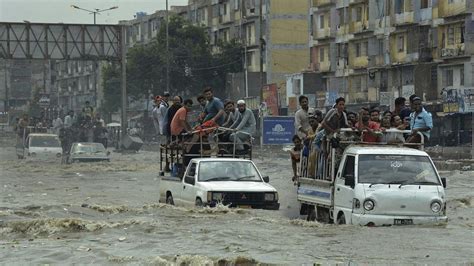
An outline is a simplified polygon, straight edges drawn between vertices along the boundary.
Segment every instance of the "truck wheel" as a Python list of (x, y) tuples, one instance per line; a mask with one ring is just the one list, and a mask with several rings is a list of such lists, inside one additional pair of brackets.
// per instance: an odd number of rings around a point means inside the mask
[(195, 206), (198, 207), (203, 207), (203, 203), (201, 199), (199, 198), (197, 198), (195, 202)]
[(174, 202), (173, 197), (171, 193), (169, 193), (166, 198), (166, 204), (173, 205), (174, 205)]
[(336, 224), (340, 225), (342, 224), (346, 224), (345, 216), (344, 213), (341, 212), (338, 216), (337, 221), (336, 219)]
[(307, 215), (307, 221), (315, 221), (316, 219), (316, 211), (314, 206), (308, 206)]

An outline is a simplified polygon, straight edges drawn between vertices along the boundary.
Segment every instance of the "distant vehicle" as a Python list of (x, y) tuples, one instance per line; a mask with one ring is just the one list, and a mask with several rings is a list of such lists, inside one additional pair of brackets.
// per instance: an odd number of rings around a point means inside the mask
[(58, 159), (62, 157), (62, 149), (58, 135), (53, 134), (39, 133), (32, 133), (28, 135), (23, 143), (19, 142), (16, 148), (17, 155), (19, 159), (27, 158), (38, 159), (49, 159), (56, 158)]
[(68, 156), (67, 162), (71, 163), (78, 162), (106, 161), (110, 161), (110, 152), (106, 150), (102, 143), (82, 142), (72, 144), (70, 152)]
[(159, 196), (160, 202), (165, 202), (172, 205), (191, 206), (208, 206), (213, 207), (220, 203), (231, 207), (250, 208), (258, 208), (275, 210), (279, 210), (278, 194), (276, 189), (270, 185), (268, 176), (261, 176), (260, 172), (252, 161), (244, 159), (230, 158), (195, 158), (190, 161), (186, 170), (183, 178), (177, 177), (162, 177), (159, 186)]

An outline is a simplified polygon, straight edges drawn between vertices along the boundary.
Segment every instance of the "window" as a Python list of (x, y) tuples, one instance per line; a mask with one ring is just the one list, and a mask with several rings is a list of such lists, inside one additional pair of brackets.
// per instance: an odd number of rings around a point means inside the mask
[(219, 5), (213, 5), (212, 8), (212, 17), (214, 17), (214, 18), (219, 16)]
[(355, 44), (356, 46), (356, 57), (360, 57), (361, 55), (361, 43), (357, 43)]
[(451, 69), (445, 69), (443, 72), (443, 85), (444, 87), (453, 86), (453, 70)]
[(321, 14), (319, 17), (319, 25), (320, 23), (319, 27), (320, 29), (324, 29), (325, 27), (324, 19), (324, 15)]
[(462, 66), (459, 71), (460, 71), (460, 85), (463, 86), (464, 86), (464, 66)]
[(448, 45), (453, 45), (454, 43), (454, 28), (452, 27), (448, 27)]
[(196, 172), (196, 163), (192, 163), (188, 170), (186, 174), (187, 176), (191, 176), (194, 177)]
[(344, 9), (345, 8), (341, 8), (337, 10), (339, 21), (339, 25), (337, 26), (343, 25), (345, 24)]
[(358, 22), (362, 21), (362, 6), (361, 8), (360, 6), (356, 8), (356, 21)]
[(325, 52), (323, 47), (320, 47), (319, 49), (320, 57), (319, 59), (321, 59), (318, 61), (323, 62), (325, 61)]
[(431, 0), (420, 0), (420, 7), (421, 9), (428, 8), (429, 6), (429, 1)]
[(397, 44), (398, 52), (403, 52), (405, 49), (404, 44), (405, 44), (404, 40), (404, 36), (399, 36), (397, 40)]
[(395, 0), (395, 12), (398, 14), (400, 14), (404, 12), (404, 0)]
[(363, 47), (362, 56), (368, 56), (368, 41), (366, 41), (363, 43)]
[(384, 47), (384, 41), (383, 39), (379, 39), (378, 42), (378, 53), (379, 55), (383, 55), (385, 54)]
[(465, 27), (463, 24), (460, 28), (460, 42), (461, 44), (464, 43), (464, 35)]
[(448, 0), (448, 4), (451, 4), (455, 2), (455, 0)]
[(347, 156), (346, 159), (343, 172), (341, 178), (348, 177), (346, 176), (350, 176), (354, 177), (355, 173), (354, 174), (355, 164), (355, 157), (353, 156)]
[(310, 27), (311, 35), (314, 35), (314, 17), (312, 13), (310, 16)]
[(240, 1), (242, 0), (234, 0), (234, 10), (239, 10), (240, 6)]

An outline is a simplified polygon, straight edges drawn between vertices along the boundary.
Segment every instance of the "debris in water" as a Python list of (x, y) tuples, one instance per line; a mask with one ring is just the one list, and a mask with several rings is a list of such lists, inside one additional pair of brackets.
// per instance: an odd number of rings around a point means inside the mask
[(121, 242), (127, 239), (125, 238), (127, 237), (120, 237), (118, 240)]

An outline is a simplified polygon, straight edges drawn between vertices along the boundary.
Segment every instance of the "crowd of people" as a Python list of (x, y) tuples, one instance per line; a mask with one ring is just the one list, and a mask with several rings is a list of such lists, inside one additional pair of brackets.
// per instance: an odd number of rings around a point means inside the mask
[[(252, 110), (246, 107), (246, 102), (242, 99), (235, 102), (231, 100), (222, 100), (214, 96), (212, 87), (206, 87), (203, 91), (202, 95), (197, 96), (198, 106), (197, 106), (199, 115), (194, 119), (190, 118), (191, 111), (196, 109), (192, 99), (187, 99), (183, 100), (181, 96), (176, 96), (170, 101), (171, 96), (167, 91), (162, 95), (155, 98), (152, 115), (155, 132), (163, 146), (183, 142), (183, 140), (189, 140), (194, 143), (203, 134), (196, 134), (204, 132), (209, 128), (219, 128), (224, 130), (220, 134), (216, 135), (218, 142), (225, 143), (235, 143), (235, 154), (243, 154), (247, 152), (247, 148), (244, 144), (249, 141), (256, 132), (256, 121)], [(220, 147), (225, 152), (230, 152), (230, 145), (224, 145)]]
[[(421, 98), (416, 95), (409, 96), (410, 107), (406, 106), (406, 98), (400, 97), (395, 100), (395, 107), (393, 111), (386, 110), (382, 114), (378, 108), (372, 108), (362, 107), (358, 113), (347, 111), (345, 108), (345, 100), (343, 97), (336, 99), (334, 106), (323, 116), (322, 112), (308, 106), (308, 97), (303, 95), (299, 97), (300, 108), (295, 114), (295, 127), (296, 133), (293, 138), (294, 148), (290, 151), (292, 163), (293, 175), (292, 181), (295, 181), (299, 175), (305, 175), (309, 173), (317, 175), (314, 168), (317, 163), (324, 163), (323, 161), (327, 155), (325, 142), (339, 140), (333, 137), (343, 128), (353, 129), (352, 136), (366, 143), (420, 143), (429, 141), (430, 136), (430, 132), (433, 127), (432, 115), (423, 107)], [(305, 154), (306, 161), (312, 162), (316, 161), (316, 164), (308, 164), (307, 173), (298, 173), (298, 165), (300, 161), (301, 154)], [(317, 149), (310, 150), (307, 155), (304, 149), (313, 143)], [(410, 130), (409, 134), (400, 130)]]
[(49, 124), (38, 123), (35, 119), (30, 119), (28, 115), (24, 114), (17, 122), (14, 128), (21, 140), (26, 138), (29, 133), (45, 133), (50, 132), (58, 135), (61, 141), (63, 152), (68, 152), (73, 142), (93, 142), (102, 143), (107, 148), (108, 143), (107, 132), (104, 121), (99, 113), (95, 112), (89, 101), (86, 101), (84, 106), (80, 112), (76, 113), (71, 109), (64, 118), (59, 115)]

